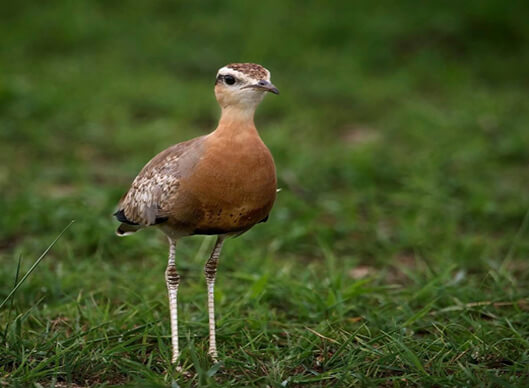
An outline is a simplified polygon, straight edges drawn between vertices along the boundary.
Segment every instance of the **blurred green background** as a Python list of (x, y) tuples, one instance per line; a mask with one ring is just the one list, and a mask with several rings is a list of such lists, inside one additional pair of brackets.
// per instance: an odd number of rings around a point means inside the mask
[[(185, 2), (181, 1), (32, 1), (3, 3), (0, 22), (0, 300), (12, 290), (21, 257), (21, 276), (70, 220), (77, 220), (0, 313), (1, 335), (0, 384), (77, 384), (81, 386), (176, 382), (185, 384), (296, 385), (525, 385), (529, 370), (528, 254), (529, 164), (529, 3), (521, 1), (418, 2), (414, 1), (270, 1), (264, 2), (228, 1)], [(119, 199), (141, 167), (166, 146), (213, 131), (220, 113), (212, 90), (217, 69), (230, 62), (257, 62), (268, 68), (282, 95), (268, 96), (256, 112), (256, 126), (275, 157), (281, 191), (269, 221), (225, 245), (216, 290), (221, 369), (212, 368), (205, 355), (207, 331), (206, 296), (202, 268), (212, 243), (211, 238), (195, 237), (180, 242), (177, 261), (183, 277), (179, 302), (185, 377), (171, 370), (169, 363), (169, 329), (164, 280), (167, 246), (162, 235), (149, 230), (126, 239), (115, 238), (112, 214)]]

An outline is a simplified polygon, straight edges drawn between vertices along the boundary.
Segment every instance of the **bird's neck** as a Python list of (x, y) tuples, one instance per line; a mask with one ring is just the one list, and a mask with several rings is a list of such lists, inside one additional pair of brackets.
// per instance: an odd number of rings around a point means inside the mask
[(217, 129), (214, 131), (219, 135), (234, 135), (244, 133), (257, 133), (254, 122), (254, 118), (255, 108), (251, 107), (245, 107), (229, 106), (223, 108)]

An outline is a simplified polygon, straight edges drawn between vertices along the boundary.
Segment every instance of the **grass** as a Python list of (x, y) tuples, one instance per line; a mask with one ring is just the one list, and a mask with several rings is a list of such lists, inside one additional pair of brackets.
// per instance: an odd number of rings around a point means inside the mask
[[(528, 100), (529, 36), (526, 4), (491, 1), (426, 4), (413, 2), (297, 3), (277, 0), (252, 4), (243, 1), (186, 3), (155, 1), (141, 5), (131, 2), (16, 2), (3, 7), (0, 29), (0, 303), (71, 220), (76, 220), (0, 310), (0, 384), (19, 386), (206, 385), (267, 386), (526, 386), (529, 382), (529, 104)], [(222, 365), (212, 365), (207, 357), (207, 312), (203, 266), (214, 241), (206, 236), (182, 240), (176, 250), (182, 278), (178, 302), (184, 376), (170, 366), (169, 317), (163, 276), (168, 248), (162, 235), (147, 230), (127, 239), (116, 239), (111, 213), (137, 171), (154, 154), (169, 145), (213, 130), (219, 113), (211, 90), (217, 68), (234, 61), (255, 61), (269, 68), (282, 95), (268, 96), (256, 114), (257, 126), (275, 157), (281, 193), (269, 221), (224, 245), (216, 288), (218, 343)]]

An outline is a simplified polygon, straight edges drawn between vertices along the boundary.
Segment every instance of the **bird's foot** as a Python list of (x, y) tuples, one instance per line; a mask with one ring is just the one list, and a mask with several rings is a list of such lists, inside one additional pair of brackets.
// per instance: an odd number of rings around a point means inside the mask
[(218, 363), (218, 355), (216, 349), (212, 349), (210, 348), (208, 352), (208, 354), (210, 357), (213, 363)]
[(189, 370), (184, 369), (181, 365), (175, 364), (173, 364), (174, 368), (174, 372), (175, 372), (182, 377), (186, 378), (190, 378), (194, 376), (193, 375)]
[(183, 376), (187, 378), (192, 377), (192, 373), (188, 370), (184, 369), (182, 366), (178, 365), (175, 367), (175, 371)]

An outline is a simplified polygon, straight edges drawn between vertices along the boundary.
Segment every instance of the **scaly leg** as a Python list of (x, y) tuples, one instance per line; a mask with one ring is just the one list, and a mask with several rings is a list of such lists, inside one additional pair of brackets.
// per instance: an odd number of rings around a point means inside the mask
[(175, 363), (179, 357), (178, 330), (177, 305), (177, 296), (180, 279), (180, 275), (177, 273), (175, 265), (175, 258), (176, 240), (169, 238), (170, 246), (168, 264), (165, 273), (166, 283), (168, 291), (170, 314), (172, 349), (172, 363)]
[(207, 286), (208, 296), (209, 333), (209, 350), (208, 352), (213, 361), (216, 362), (218, 357), (216, 345), (215, 319), (214, 310), (214, 287), (216, 275), (218, 261), (225, 236), (218, 236), (216, 243), (210, 257), (205, 266), (205, 273)]

